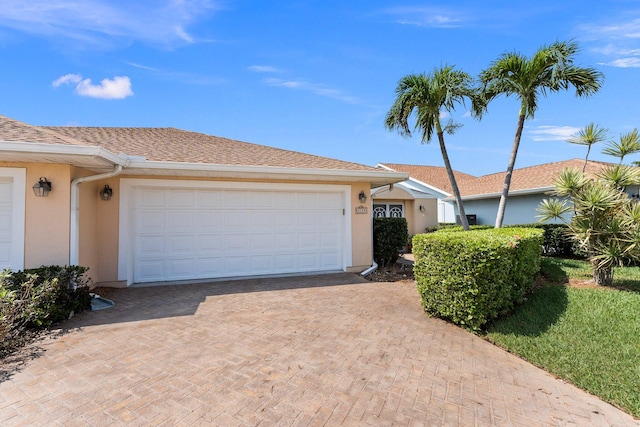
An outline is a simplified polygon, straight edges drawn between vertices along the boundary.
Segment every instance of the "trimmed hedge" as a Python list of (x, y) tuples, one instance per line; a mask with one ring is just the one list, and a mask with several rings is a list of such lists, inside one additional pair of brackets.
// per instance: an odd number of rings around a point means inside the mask
[(478, 330), (490, 320), (509, 312), (533, 288), (533, 280), (540, 267), (543, 230), (522, 228), (494, 228), (467, 232), (448, 230), (435, 233), (416, 235), (413, 240), (413, 251), (415, 259), (414, 272), (416, 283), (421, 296), (424, 309), (431, 315), (445, 319), (469, 329)]
[[(532, 223), (528, 224), (506, 225), (502, 228), (536, 228), (544, 230), (544, 239), (542, 245), (543, 255), (548, 256), (568, 258), (583, 258), (585, 257), (567, 233), (568, 227), (564, 224), (554, 224)], [(427, 227), (425, 232), (462, 230), (461, 225), (440, 223), (438, 227)], [(490, 225), (478, 225), (476, 226), (471, 226), (469, 230), (490, 229), (495, 227)]]
[(396, 261), (400, 250), (407, 245), (408, 239), (408, 228), (406, 218), (374, 218), (373, 222), (374, 256), (375, 261), (381, 266), (386, 266)]

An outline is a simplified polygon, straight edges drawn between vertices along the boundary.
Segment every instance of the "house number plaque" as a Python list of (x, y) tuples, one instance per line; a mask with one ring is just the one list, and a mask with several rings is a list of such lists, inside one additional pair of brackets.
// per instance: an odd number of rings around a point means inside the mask
[(355, 213), (358, 214), (367, 214), (367, 207), (363, 206), (359, 206), (355, 208)]

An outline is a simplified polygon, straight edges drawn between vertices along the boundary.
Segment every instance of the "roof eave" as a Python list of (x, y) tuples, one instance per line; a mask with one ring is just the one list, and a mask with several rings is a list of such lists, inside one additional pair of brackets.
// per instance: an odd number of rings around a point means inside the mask
[(204, 177), (242, 178), (287, 180), (292, 179), (310, 181), (350, 182), (369, 182), (372, 187), (394, 184), (406, 180), (409, 176), (404, 173), (379, 171), (346, 170), (284, 167), (210, 164), (173, 162), (135, 161), (129, 163), (124, 172), (126, 174)]
[(38, 162), (47, 163), (66, 164), (98, 170), (106, 168), (110, 168), (115, 165), (125, 166), (128, 161), (126, 157), (116, 155), (109, 151), (101, 147), (95, 146), (75, 145), (29, 142), (0, 141), (0, 151), (2, 154), (2, 160), (20, 162)]
[[(515, 190), (509, 191), (509, 196), (520, 196), (534, 194), (544, 193), (552, 190), (555, 188), (552, 186), (548, 186), (544, 187), (540, 187), (528, 189)], [(497, 198), (501, 197), (502, 193), (500, 192), (489, 193), (468, 195), (463, 195), (461, 200), (473, 200), (486, 199)], [(444, 200), (450, 201), (455, 200), (453, 196), (449, 196)]]

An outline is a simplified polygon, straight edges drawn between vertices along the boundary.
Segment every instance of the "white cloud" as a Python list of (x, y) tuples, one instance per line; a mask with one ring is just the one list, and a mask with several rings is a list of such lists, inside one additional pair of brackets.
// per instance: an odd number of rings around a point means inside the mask
[(361, 102), (355, 97), (347, 95), (338, 90), (330, 88), (322, 84), (312, 83), (299, 80), (286, 80), (274, 78), (268, 78), (263, 81), (270, 86), (281, 87), (306, 91), (313, 93), (317, 95), (334, 99), (353, 104), (358, 104)]
[(253, 72), (264, 73), (276, 73), (280, 72), (280, 70), (276, 68), (271, 66), (258, 65), (248, 66), (248, 70)]
[(58, 87), (63, 84), (72, 83), (78, 84), (81, 80), (82, 82), (82, 76), (77, 74), (67, 74), (62, 76), (55, 80), (52, 84), (54, 87)]
[(608, 62), (604, 62), (599, 64), (621, 68), (636, 68), (640, 67), (640, 56), (636, 57), (621, 58)]
[(215, 0), (162, 0), (150, 2), (95, 0), (3, 0), (0, 10), (0, 26), (39, 36), (72, 42), (74, 47), (98, 47), (105, 48), (120, 43), (130, 44), (133, 40), (168, 46), (195, 42), (196, 38), (189, 34), (185, 28), (220, 8)]
[(385, 10), (384, 13), (395, 17), (395, 21), (400, 24), (434, 28), (457, 28), (461, 26), (465, 20), (458, 12), (451, 9), (447, 9), (439, 7), (397, 7)]
[(584, 38), (592, 43), (601, 43), (606, 41), (606, 45), (594, 46), (591, 50), (596, 53), (612, 58), (611, 60), (605, 61), (601, 61), (600, 65), (622, 68), (640, 67), (640, 19), (630, 19), (626, 17), (614, 23), (598, 24), (588, 24), (580, 26), (578, 29)]
[(532, 140), (537, 141), (564, 141), (569, 138), (573, 136), (580, 131), (580, 128), (569, 126), (538, 126), (536, 129), (527, 131), (531, 136)]
[(83, 79), (81, 75), (75, 74), (67, 74), (57, 79), (52, 83), (54, 87), (58, 87), (63, 84), (75, 84), (75, 93), (81, 96), (103, 99), (123, 99), (133, 95), (130, 78), (126, 76), (116, 76), (111, 79), (105, 78), (97, 85), (92, 83), (91, 79)]

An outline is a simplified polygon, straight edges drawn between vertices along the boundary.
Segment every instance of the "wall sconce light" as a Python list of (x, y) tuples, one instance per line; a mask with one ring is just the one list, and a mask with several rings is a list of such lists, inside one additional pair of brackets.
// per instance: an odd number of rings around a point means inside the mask
[(102, 200), (106, 201), (110, 200), (113, 194), (113, 192), (112, 188), (109, 187), (109, 185), (105, 185), (103, 189), (101, 189), (99, 193)]
[(44, 177), (40, 177), (38, 183), (34, 184), (32, 188), (36, 197), (47, 197), (49, 192), (52, 190), (52, 185), (50, 181), (49, 181)]
[(365, 203), (367, 199), (367, 197), (364, 191), (361, 191), (359, 194), (358, 198), (360, 202), (361, 203)]
[(422, 213), (426, 212), (425, 211), (425, 207), (422, 205), (419, 206), (419, 211)]

